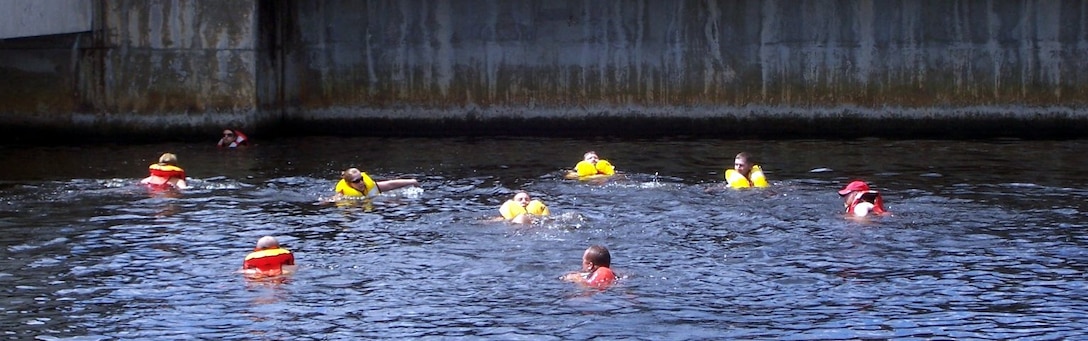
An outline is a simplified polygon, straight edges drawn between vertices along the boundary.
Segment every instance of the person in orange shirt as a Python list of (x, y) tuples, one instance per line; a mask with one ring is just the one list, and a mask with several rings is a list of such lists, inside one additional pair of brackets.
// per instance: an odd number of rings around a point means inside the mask
[(296, 268), (293, 254), (288, 250), (281, 247), (277, 239), (271, 236), (264, 236), (258, 240), (257, 244), (253, 252), (249, 253), (244, 259), (242, 271), (248, 275), (269, 276), (275, 276), (293, 272)]
[(572, 272), (561, 277), (562, 280), (582, 285), (590, 288), (603, 289), (607, 288), (615, 282), (616, 278), (615, 274), (610, 268), (611, 257), (607, 248), (600, 245), (593, 245), (586, 249), (582, 258), (582, 270), (577, 272)]

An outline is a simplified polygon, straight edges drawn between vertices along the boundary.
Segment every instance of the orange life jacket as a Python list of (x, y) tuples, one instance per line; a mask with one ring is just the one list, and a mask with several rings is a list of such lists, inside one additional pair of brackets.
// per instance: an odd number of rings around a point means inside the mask
[(245, 259), (243, 265), (243, 269), (255, 269), (260, 271), (265, 275), (277, 275), (282, 274), (282, 266), (287, 265), (294, 265), (294, 258), (291, 252), (282, 248), (275, 248), (255, 251), (250, 253)]
[(186, 177), (185, 173), (183, 169), (179, 167), (171, 165), (157, 163), (149, 165), (149, 171), (151, 176), (161, 177), (166, 179), (175, 178), (185, 179)]
[(593, 272), (589, 274), (586, 280), (586, 284), (591, 287), (599, 289), (605, 289), (614, 283), (616, 279), (614, 272), (610, 268), (604, 267), (599, 267)]

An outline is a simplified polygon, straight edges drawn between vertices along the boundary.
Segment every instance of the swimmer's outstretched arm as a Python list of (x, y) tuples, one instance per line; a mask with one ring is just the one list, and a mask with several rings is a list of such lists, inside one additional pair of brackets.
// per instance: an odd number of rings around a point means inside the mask
[(384, 192), (404, 187), (413, 186), (419, 187), (419, 182), (414, 179), (396, 179), (392, 180), (379, 181), (376, 184), (380, 191)]

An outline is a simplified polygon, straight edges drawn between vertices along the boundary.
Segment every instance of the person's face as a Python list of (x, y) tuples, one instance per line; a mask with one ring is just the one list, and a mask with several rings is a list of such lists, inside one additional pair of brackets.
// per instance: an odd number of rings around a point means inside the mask
[(751, 166), (746, 159), (742, 158), (736, 158), (734, 163), (734, 167), (736, 171), (747, 176), (751, 170)]
[(235, 137), (234, 133), (232, 131), (226, 130), (228, 131), (223, 131), (223, 139), (227, 141), (234, 141)]
[(598, 162), (599, 158), (597, 154), (593, 153), (588, 153), (584, 156), (584, 160), (589, 162), (595, 164)]
[(362, 192), (366, 192), (366, 186), (362, 177), (363, 176), (359, 176), (359, 177), (350, 182), (350, 186)]
[(528, 205), (531, 199), (529, 195), (526, 193), (518, 193), (514, 198), (515, 202), (524, 207)]
[(589, 259), (589, 254), (588, 250), (583, 254), (582, 263), (582, 270), (587, 272), (593, 270), (594, 266), (594, 265)]

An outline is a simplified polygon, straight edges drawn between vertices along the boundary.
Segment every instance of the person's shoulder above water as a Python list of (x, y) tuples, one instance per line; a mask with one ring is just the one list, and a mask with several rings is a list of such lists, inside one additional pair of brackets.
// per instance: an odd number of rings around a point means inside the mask
[(396, 179), (380, 181), (375, 181), (367, 174), (361, 171), (357, 168), (349, 168), (341, 173), (341, 178), (336, 185), (334, 190), (339, 195), (347, 197), (369, 197), (378, 195), (384, 192), (411, 186), (419, 186), (419, 182), (414, 179)]
[(499, 211), (503, 219), (514, 223), (523, 224), (530, 223), (534, 217), (548, 216), (550, 213), (548, 208), (542, 201), (532, 199), (527, 191), (518, 191), (512, 199), (508, 200), (500, 207)]
[(222, 133), (222, 138), (218, 141), (217, 146), (223, 148), (234, 148), (241, 147), (249, 145), (249, 138), (243, 133), (239, 130), (235, 129), (225, 129)]
[(187, 187), (185, 170), (178, 166), (178, 160), (176, 155), (172, 153), (163, 153), (159, 158), (158, 162), (148, 166), (149, 176), (141, 180), (141, 183), (156, 188), (169, 188), (186, 189)]
[(605, 247), (601, 245), (593, 245), (586, 249), (582, 258), (582, 269), (579, 271), (568, 273), (561, 277), (562, 280), (582, 285), (586, 287), (600, 289), (605, 289), (611, 286), (616, 280), (616, 275), (611, 269), (611, 258), (609, 250)]
[(844, 208), (847, 214), (857, 217), (862, 217), (870, 215), (881, 215), (890, 214), (885, 210), (883, 199), (880, 192), (872, 189), (865, 181), (855, 180), (846, 185), (843, 189), (839, 190), (838, 193), (843, 199)]
[(583, 160), (577, 163), (574, 169), (568, 172), (565, 176), (568, 179), (580, 179), (584, 180), (588, 179), (611, 176), (615, 174), (615, 167), (607, 160), (601, 159), (595, 151), (588, 151), (583, 156)]
[(725, 170), (725, 176), (728, 186), (732, 188), (749, 188), (754, 187), (759, 188), (768, 187), (769, 185), (761, 167), (753, 162), (747, 153), (741, 152), (735, 156), (733, 168)]

